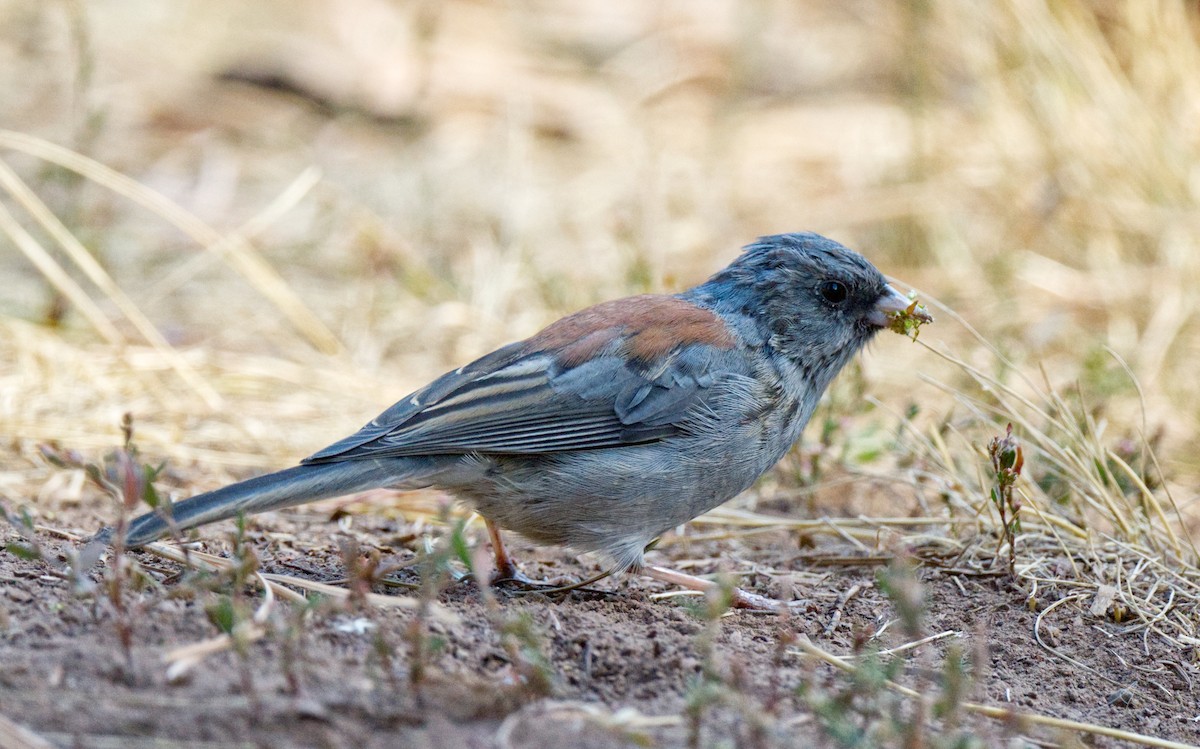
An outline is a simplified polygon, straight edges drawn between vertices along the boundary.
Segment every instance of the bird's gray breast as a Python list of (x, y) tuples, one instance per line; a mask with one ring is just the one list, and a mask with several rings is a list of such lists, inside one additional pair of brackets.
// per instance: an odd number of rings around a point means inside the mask
[(498, 523), (543, 542), (567, 544), (578, 548), (605, 549), (624, 539), (648, 540), (723, 503), (753, 484), (790, 447), (788, 415), (798, 413), (789, 397), (746, 375), (725, 375), (714, 382), (708, 397), (693, 407), (676, 435), (649, 444), (533, 456), (471, 456), (473, 478), (458, 487), (458, 493), (471, 501), (481, 513)]

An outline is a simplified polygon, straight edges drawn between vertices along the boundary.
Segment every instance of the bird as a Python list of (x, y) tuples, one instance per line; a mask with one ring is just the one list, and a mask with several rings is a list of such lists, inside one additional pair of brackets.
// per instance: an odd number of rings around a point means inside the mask
[[(499, 530), (515, 531), (533, 542), (598, 553), (615, 572), (639, 573), (675, 585), (708, 591), (714, 582), (644, 563), (644, 551), (656, 538), (740, 494), (783, 458), (800, 437), (830, 382), (875, 335), (906, 315), (917, 323), (932, 322), (930, 315), (899, 291), (861, 254), (814, 232), (762, 236), (706, 281), (678, 294), (646, 294), (604, 302), (568, 315), (530, 337), (502, 347), (444, 375), (392, 405), (360, 429), (286, 469), (242, 481), (147, 513), (129, 521), (123, 542), (131, 548), (214, 521), (380, 488), (407, 490), (434, 487), (448, 492), (485, 518), (499, 578), (516, 578), (520, 573), (504, 546)], [(733, 605), (777, 610), (781, 602), (735, 588)]]

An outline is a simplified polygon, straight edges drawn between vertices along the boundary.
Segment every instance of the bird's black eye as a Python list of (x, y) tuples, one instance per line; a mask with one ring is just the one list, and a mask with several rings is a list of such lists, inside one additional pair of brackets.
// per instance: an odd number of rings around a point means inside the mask
[(818, 287), (818, 291), (825, 300), (831, 304), (835, 305), (839, 305), (846, 301), (849, 293), (848, 288), (844, 283), (837, 281), (829, 280), (821, 283)]

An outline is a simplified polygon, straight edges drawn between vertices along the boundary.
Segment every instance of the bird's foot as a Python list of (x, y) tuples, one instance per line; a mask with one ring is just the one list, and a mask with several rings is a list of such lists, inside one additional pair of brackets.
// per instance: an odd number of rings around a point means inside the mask
[(494, 522), (485, 518), (486, 525), (494, 553), (494, 569), (488, 581), (491, 586), (514, 586), (518, 594), (537, 593), (552, 595), (576, 590), (608, 596), (608, 592), (585, 587), (613, 574), (611, 569), (587, 579), (573, 583), (564, 584), (533, 580), (524, 575), (517, 567), (508, 553), (502, 541), (499, 528)]
[(511, 587), (523, 590), (531, 590), (552, 587), (551, 583), (535, 580), (527, 576), (511, 563), (496, 567), (490, 576), (489, 585), (493, 587)]
[(548, 595), (566, 593), (577, 590), (583, 592), (603, 595), (607, 595), (611, 592), (586, 587), (611, 575), (613, 570), (607, 570), (584, 580), (565, 584), (543, 581), (536, 581), (529, 578), (514, 567), (506, 570), (496, 570), (490, 581), (491, 586), (514, 586), (517, 594), (538, 593)]

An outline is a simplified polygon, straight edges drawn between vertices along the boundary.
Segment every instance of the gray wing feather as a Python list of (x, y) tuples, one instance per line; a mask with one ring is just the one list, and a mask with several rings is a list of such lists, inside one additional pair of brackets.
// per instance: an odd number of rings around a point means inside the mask
[(621, 446), (658, 440), (677, 433), (688, 410), (703, 402), (713, 383), (718, 358), (727, 367), (729, 362), (720, 353), (702, 345), (681, 349), (652, 373), (638, 371), (617, 355), (606, 355), (569, 369), (560, 368), (551, 355), (542, 352), (526, 355), (504, 349), (444, 376), (388, 409), (358, 432), (302, 461), (309, 464), (338, 460), (464, 453), (531, 454)]

